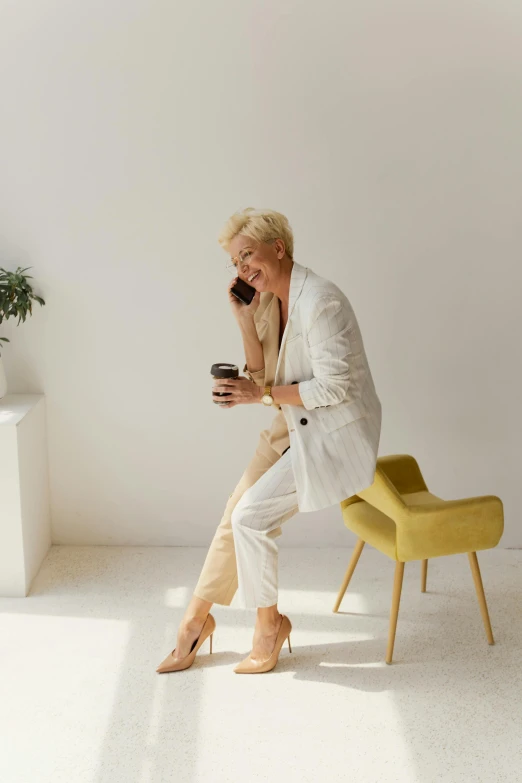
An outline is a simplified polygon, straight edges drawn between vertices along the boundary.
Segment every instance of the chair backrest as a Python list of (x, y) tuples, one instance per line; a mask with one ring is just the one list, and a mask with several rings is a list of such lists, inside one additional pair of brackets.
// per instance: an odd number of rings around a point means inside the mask
[(402, 498), (401, 493), (428, 490), (416, 460), (410, 455), (402, 455), (388, 455), (378, 458), (374, 481), (371, 486), (363, 490), (356, 495), (341, 502), (343, 508), (355, 502), (364, 501), (376, 508), (397, 523), (406, 516), (408, 508)]
[(401, 454), (399, 455), (387, 455), (378, 458), (377, 463), (379, 467), (383, 470), (389, 479), (400, 494), (424, 491), (429, 491), (418, 464), (413, 455)]
[(358, 493), (359, 497), (395, 521), (401, 518), (405, 505), (399, 493), (381, 466), (377, 463), (374, 481), (371, 486)]

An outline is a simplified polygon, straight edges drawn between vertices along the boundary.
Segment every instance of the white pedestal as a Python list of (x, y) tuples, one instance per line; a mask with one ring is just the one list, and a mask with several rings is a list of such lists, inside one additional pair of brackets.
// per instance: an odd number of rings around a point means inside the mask
[(23, 597), (28, 595), (32, 581), (51, 546), (51, 523), (47, 452), (45, 395), (41, 394), (9, 394), (0, 399), (0, 597)]

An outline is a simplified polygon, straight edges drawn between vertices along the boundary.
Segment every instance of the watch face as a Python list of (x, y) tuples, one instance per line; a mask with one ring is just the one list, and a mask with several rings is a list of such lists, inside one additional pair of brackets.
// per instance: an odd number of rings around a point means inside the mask
[(262, 398), (262, 402), (267, 405), (271, 405), (273, 401), (273, 399), (271, 395), (266, 395), (265, 393)]

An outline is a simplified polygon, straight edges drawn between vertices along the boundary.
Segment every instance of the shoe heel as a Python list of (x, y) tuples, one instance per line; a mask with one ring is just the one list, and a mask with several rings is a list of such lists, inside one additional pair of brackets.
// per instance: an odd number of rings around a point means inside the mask
[(212, 654), (212, 642), (213, 634), (214, 633), (210, 634), (210, 654)]
[(290, 642), (290, 633), (287, 638), (288, 639), (288, 643), (290, 654), (292, 651), (292, 650)]

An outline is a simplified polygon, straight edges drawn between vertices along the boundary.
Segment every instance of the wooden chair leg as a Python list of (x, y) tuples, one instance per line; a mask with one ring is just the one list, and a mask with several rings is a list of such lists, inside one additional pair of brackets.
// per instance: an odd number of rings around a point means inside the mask
[(391, 664), (392, 660), (395, 637), (398, 615), (403, 578), (404, 568), (405, 562), (396, 561), (393, 590), (392, 603), (390, 617), (390, 621), (388, 643), (386, 655), (386, 663)]
[(469, 552), (468, 555), (469, 560), (476, 591), (480, 609), (489, 645), (494, 645), (494, 642), (486, 600), (478, 562), (476, 552)]
[(421, 592), (426, 592), (427, 575), (428, 561), (427, 559), (426, 559), (422, 561), (421, 587)]
[(359, 538), (354, 548), (352, 556), (345, 575), (332, 612), (337, 612), (357, 564), (365, 543), (362, 539)]

